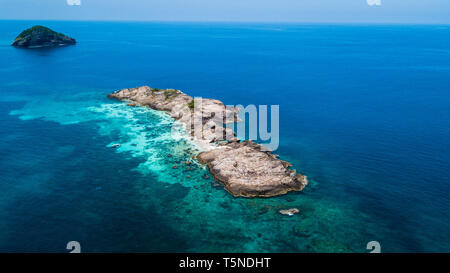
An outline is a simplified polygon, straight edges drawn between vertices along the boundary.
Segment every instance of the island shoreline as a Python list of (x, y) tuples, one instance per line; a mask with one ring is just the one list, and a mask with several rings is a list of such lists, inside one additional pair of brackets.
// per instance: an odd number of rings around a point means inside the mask
[(175, 121), (179, 121), (186, 128), (186, 133), (202, 151), (196, 157), (200, 163), (206, 165), (214, 179), (224, 185), (225, 189), (235, 197), (245, 197), (249, 198), (260, 197), (272, 197), (282, 195), (292, 191), (302, 191), (308, 183), (307, 177), (291, 169), (292, 165), (288, 162), (278, 159), (278, 155), (273, 154), (263, 145), (250, 140), (240, 141), (233, 130), (224, 125), (226, 124), (240, 121), (237, 115), (240, 109), (232, 107), (227, 107), (220, 101), (212, 99), (195, 99), (176, 89), (159, 89), (142, 86), (142, 87), (119, 90), (108, 95), (108, 98), (113, 98), (122, 101), (127, 101), (130, 107), (139, 106), (149, 107), (154, 110), (163, 111), (170, 115)]

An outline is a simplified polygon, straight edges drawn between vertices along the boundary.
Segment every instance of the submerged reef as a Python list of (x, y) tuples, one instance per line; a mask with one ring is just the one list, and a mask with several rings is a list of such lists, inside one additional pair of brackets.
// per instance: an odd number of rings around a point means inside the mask
[(24, 31), (16, 38), (12, 44), (12, 46), (24, 48), (30, 48), (53, 47), (64, 46), (68, 45), (72, 45), (76, 44), (76, 40), (61, 33), (56, 32), (46, 27), (42, 26), (34, 26)]
[(139, 88), (123, 89), (108, 95), (109, 98), (128, 101), (130, 106), (146, 106), (155, 110), (166, 111), (173, 118), (185, 127), (187, 133), (202, 151), (196, 156), (199, 162), (207, 165), (214, 178), (223, 184), (226, 190), (236, 197), (270, 197), (285, 194), (291, 191), (301, 191), (308, 183), (306, 176), (299, 174), (294, 170), (290, 169), (292, 165), (288, 162), (278, 159), (278, 156), (273, 154), (263, 145), (256, 143), (251, 140), (240, 141), (232, 129), (227, 128), (226, 124), (240, 121), (238, 117), (239, 109), (234, 107), (226, 107), (221, 101), (201, 98), (195, 99), (176, 89), (157, 89), (144, 86)]

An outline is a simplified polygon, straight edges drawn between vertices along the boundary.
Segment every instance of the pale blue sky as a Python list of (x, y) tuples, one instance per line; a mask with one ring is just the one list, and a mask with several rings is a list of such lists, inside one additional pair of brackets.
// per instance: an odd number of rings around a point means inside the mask
[[(81, 6), (69, 6), (66, 0), (0, 0), (0, 19), (38, 19), (61, 20), (122, 20), (145, 21), (228, 21), (303, 22), (359, 22), (382, 23), (450, 23), (450, 0), (68, 0), (72, 1), (81, 1)], [(381, 6), (370, 6), (366, 1), (381, 1)]]

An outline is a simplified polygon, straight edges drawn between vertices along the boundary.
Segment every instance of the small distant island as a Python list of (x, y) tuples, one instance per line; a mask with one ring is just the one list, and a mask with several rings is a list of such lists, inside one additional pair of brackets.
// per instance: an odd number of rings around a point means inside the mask
[(12, 44), (12, 46), (23, 48), (31, 48), (54, 47), (72, 45), (76, 45), (76, 40), (61, 33), (56, 32), (46, 27), (42, 26), (34, 26), (24, 31), (16, 38)]

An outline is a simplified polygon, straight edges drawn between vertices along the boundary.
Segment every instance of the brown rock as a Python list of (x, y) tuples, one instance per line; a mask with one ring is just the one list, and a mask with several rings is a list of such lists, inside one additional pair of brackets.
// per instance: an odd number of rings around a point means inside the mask
[[(227, 108), (222, 102), (212, 99), (194, 99), (178, 90), (173, 89), (159, 90), (144, 86), (139, 88), (123, 89), (107, 96), (110, 97), (149, 107), (156, 110), (166, 111), (175, 119), (184, 124), (187, 129), (187, 133), (204, 152), (198, 153), (197, 158), (200, 163), (207, 165), (212, 176), (224, 185), (225, 189), (235, 196), (252, 197), (268, 197), (285, 194), (291, 191), (300, 191), (309, 183), (306, 177), (289, 168), (293, 166), (288, 162), (280, 160), (263, 146), (250, 140), (242, 141), (237, 139), (233, 130), (225, 127), (225, 124), (239, 121), (237, 108)], [(185, 161), (186, 165), (190, 165), (191, 161)], [(208, 179), (209, 175), (204, 175), (203, 179)], [(174, 169), (179, 167), (173, 165)]]
[(295, 208), (290, 208), (292, 209), (280, 210), (279, 212), (280, 214), (292, 216), (295, 214), (299, 213), (300, 211), (299, 209)]
[(226, 190), (235, 196), (252, 197), (269, 197), (284, 194), (290, 191), (301, 191), (308, 183), (306, 177), (300, 174), (296, 174), (296, 170), (289, 170), (291, 164), (277, 159), (265, 152), (260, 152), (260, 145), (250, 141), (243, 141), (237, 146), (233, 143), (205, 152), (198, 154), (198, 160), (202, 163), (207, 164), (211, 173), (215, 179), (223, 183)]

